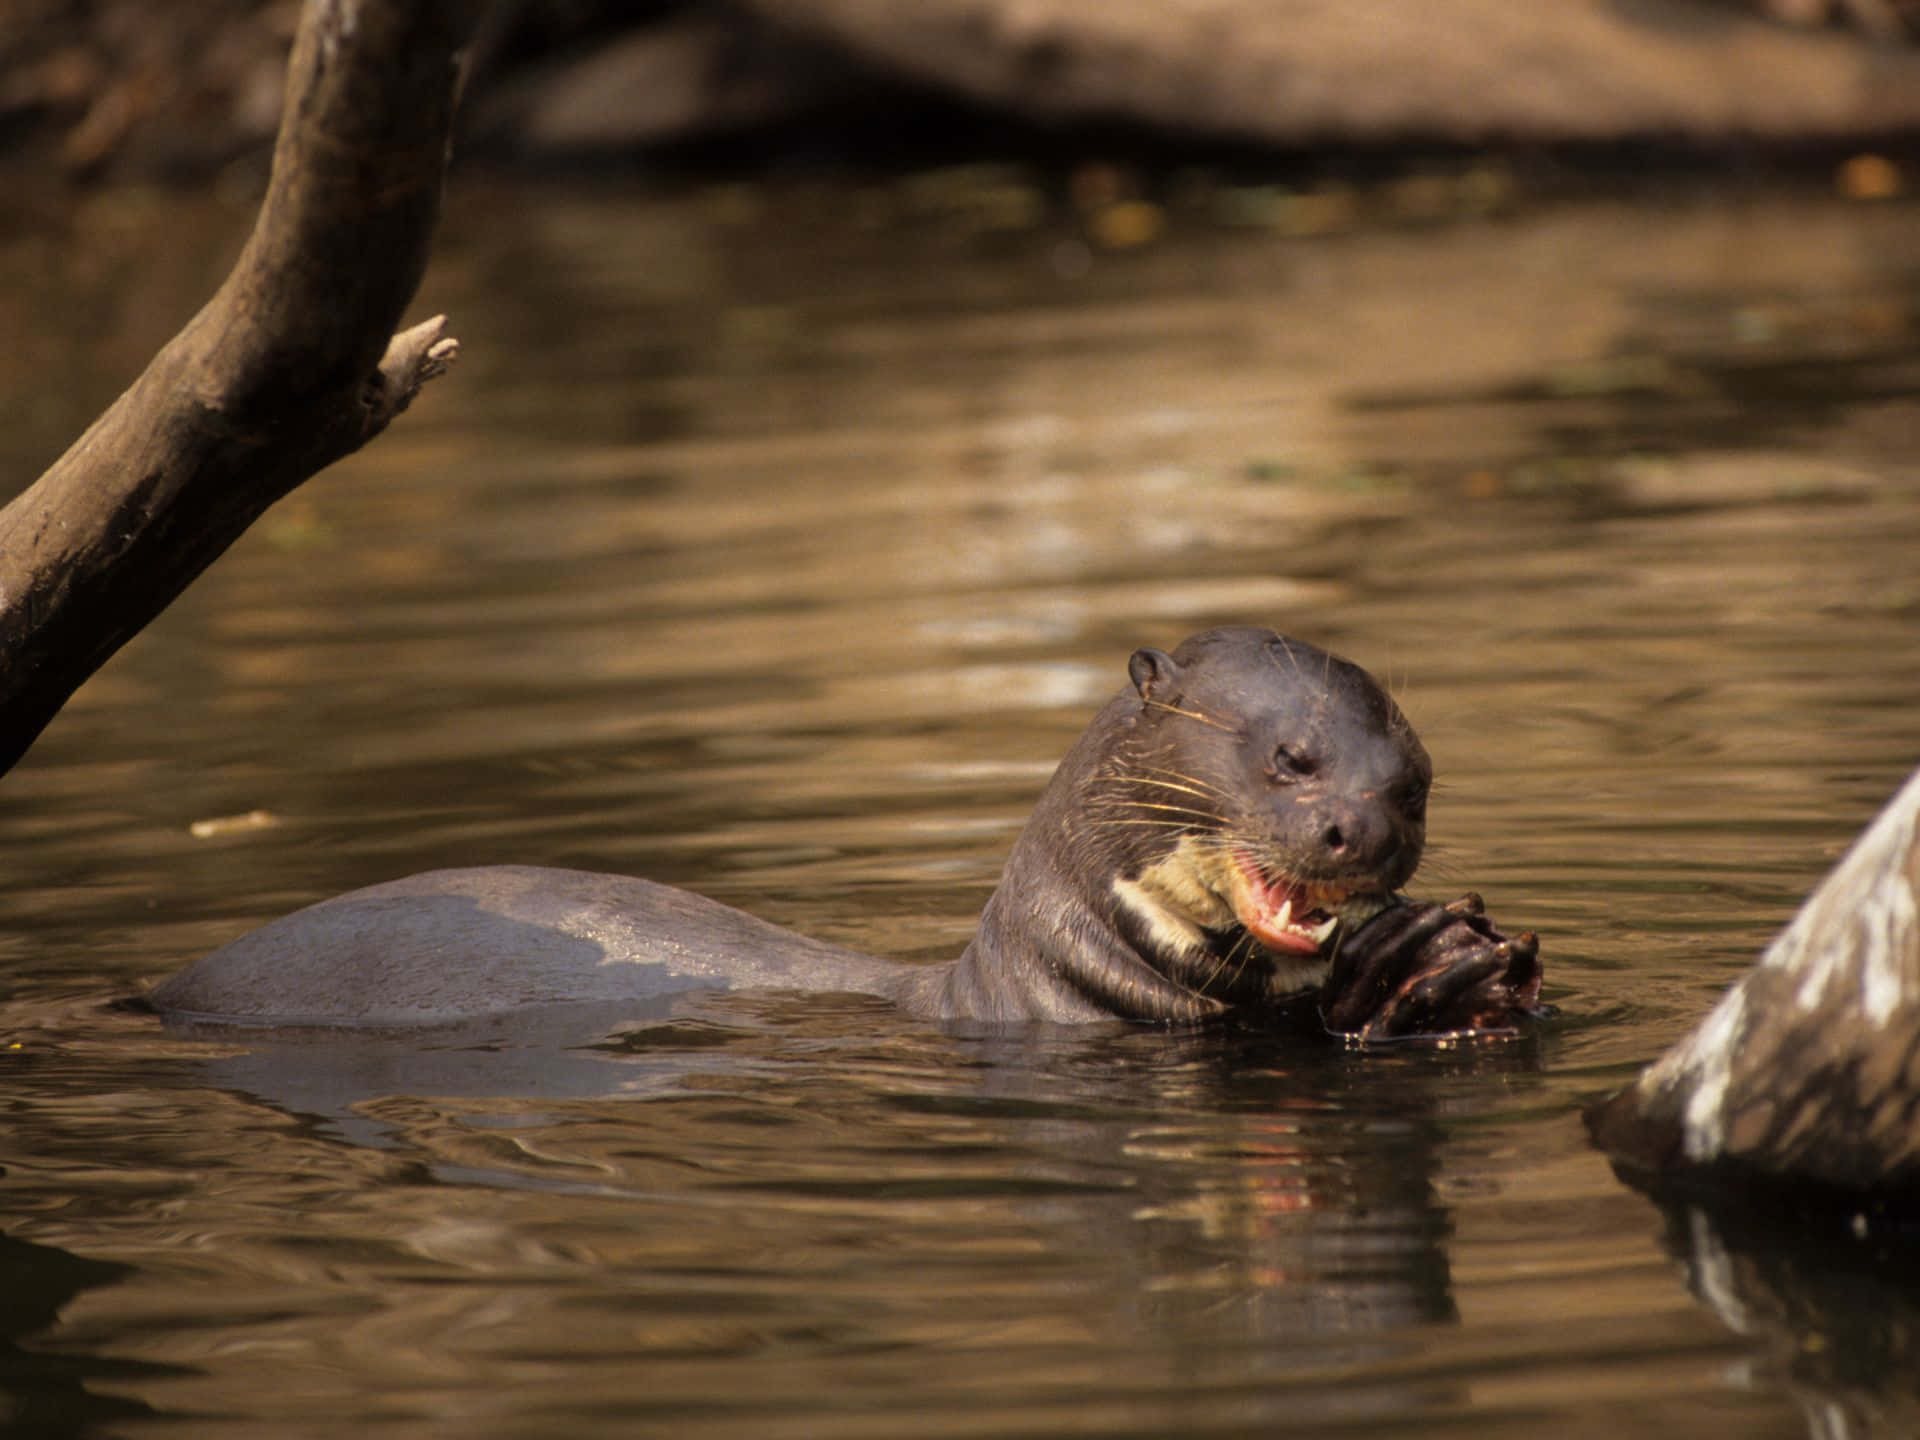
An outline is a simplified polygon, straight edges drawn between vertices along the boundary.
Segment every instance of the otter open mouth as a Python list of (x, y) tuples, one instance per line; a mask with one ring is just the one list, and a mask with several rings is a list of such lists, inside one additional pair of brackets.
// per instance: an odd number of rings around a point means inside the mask
[(1330, 940), (1339, 923), (1338, 909), (1352, 892), (1347, 887), (1292, 880), (1283, 876), (1269, 876), (1247, 854), (1236, 852), (1234, 856), (1237, 879), (1231, 900), (1236, 919), (1253, 936), (1271, 950), (1314, 955)]

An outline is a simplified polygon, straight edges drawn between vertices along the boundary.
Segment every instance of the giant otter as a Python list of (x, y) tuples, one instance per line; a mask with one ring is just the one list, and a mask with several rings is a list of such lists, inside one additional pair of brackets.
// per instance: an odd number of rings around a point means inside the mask
[(151, 999), (165, 1014), (248, 1023), (392, 1026), (449, 1023), (541, 1006), (588, 1004), (609, 1012), (675, 991), (718, 986), (872, 992), (924, 1017), (988, 1022), (1124, 1020), (1190, 1022), (1231, 1013), (1258, 1017), (1295, 1007), (1318, 986), (1318, 1012), (1330, 1029), (1376, 1037), (1506, 1027), (1537, 1007), (1540, 979), (1535, 937), (1500, 935), (1471, 896), (1446, 907), (1400, 897), (1422, 854), (1431, 762), (1399, 708), (1359, 666), (1267, 630), (1239, 627), (1206, 631), (1169, 653), (1142, 648), (1129, 661), (1130, 683), (1101, 711), (1058, 768), (1016, 844), (967, 950), (948, 965), (902, 966), (808, 939), (699, 896), (631, 877), (526, 867), (441, 870), (349, 893), (275, 921), (225, 946), (158, 987)]

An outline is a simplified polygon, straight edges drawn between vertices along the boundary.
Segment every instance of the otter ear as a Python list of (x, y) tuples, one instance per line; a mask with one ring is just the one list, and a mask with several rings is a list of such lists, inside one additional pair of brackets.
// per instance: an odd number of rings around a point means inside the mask
[(1179, 676), (1179, 668), (1171, 656), (1157, 649), (1141, 648), (1133, 653), (1129, 661), (1129, 674), (1134, 687), (1144, 701), (1172, 690)]

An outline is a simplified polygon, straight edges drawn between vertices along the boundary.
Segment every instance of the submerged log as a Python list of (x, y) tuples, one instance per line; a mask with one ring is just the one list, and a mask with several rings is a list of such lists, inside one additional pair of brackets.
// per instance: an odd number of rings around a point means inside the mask
[(271, 179), (255, 228), (223, 286), (130, 387), (33, 486), (0, 512), (0, 773), (12, 767), (79, 685), (156, 615), (278, 498), (379, 433), (454, 354), (441, 317), (393, 334), (424, 270), (437, 213), (458, 83), (458, 56), (479, 18), (480, 0), (309, 0), (295, 45)]
[(1633, 1178), (1784, 1182), (1851, 1192), (1920, 1191), (1920, 771), (1916, 771), (1750, 971), (1690, 1035), (1587, 1118), (1596, 1139)]

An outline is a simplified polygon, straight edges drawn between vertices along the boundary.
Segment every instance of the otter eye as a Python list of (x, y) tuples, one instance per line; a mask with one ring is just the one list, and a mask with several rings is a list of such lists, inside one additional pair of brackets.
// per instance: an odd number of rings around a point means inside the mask
[(1270, 778), (1277, 783), (1288, 784), (1300, 779), (1311, 777), (1317, 771), (1317, 765), (1313, 758), (1304, 752), (1283, 744), (1276, 747), (1268, 771)]
[(1403, 788), (1400, 795), (1400, 802), (1403, 809), (1409, 816), (1420, 817), (1424, 815), (1431, 782), (1423, 779), (1415, 779), (1408, 782)]

